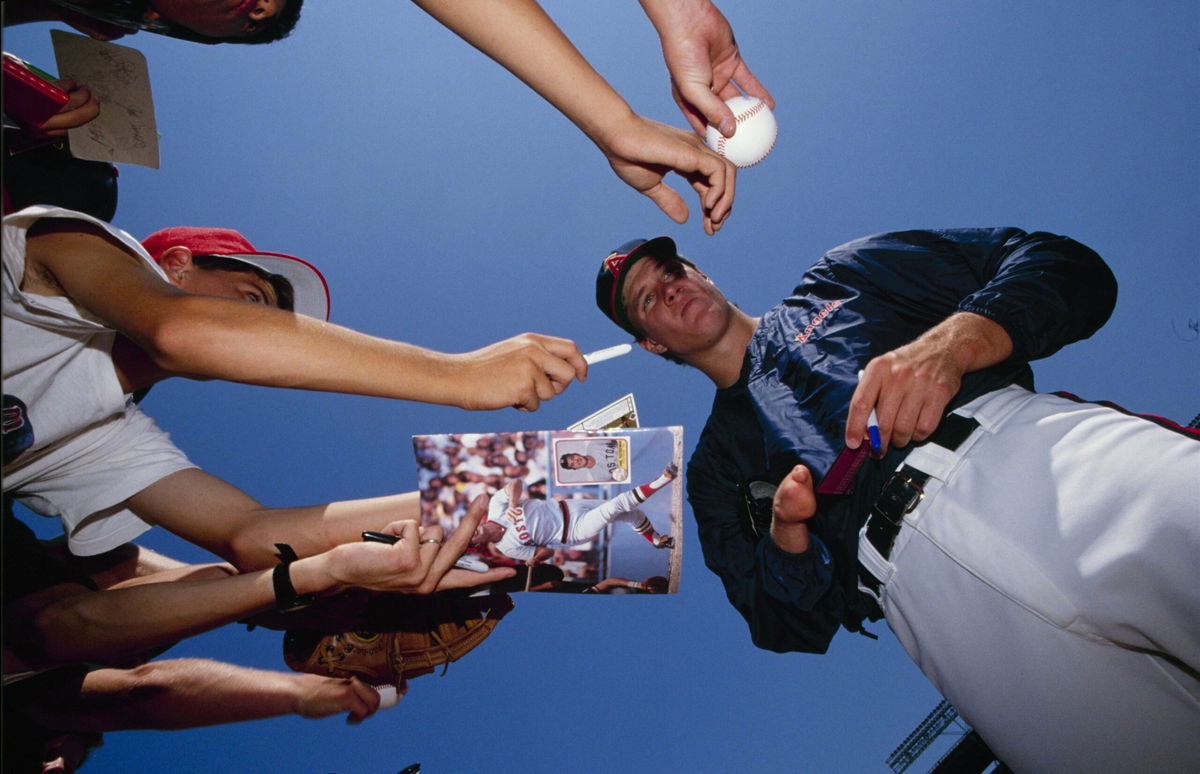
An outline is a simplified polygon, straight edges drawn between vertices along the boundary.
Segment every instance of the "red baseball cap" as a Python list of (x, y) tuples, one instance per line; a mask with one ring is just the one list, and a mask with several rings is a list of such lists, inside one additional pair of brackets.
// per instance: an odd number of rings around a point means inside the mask
[(231, 229), (192, 227), (171, 227), (156, 232), (142, 240), (141, 244), (156, 262), (161, 262), (162, 255), (171, 247), (184, 246), (195, 255), (215, 255), (243, 262), (268, 273), (281, 275), (291, 283), (294, 291), (294, 309), (296, 313), (324, 320), (329, 318), (330, 298), (327, 283), (318, 269), (302, 259), (284, 254), (258, 251), (241, 233)]

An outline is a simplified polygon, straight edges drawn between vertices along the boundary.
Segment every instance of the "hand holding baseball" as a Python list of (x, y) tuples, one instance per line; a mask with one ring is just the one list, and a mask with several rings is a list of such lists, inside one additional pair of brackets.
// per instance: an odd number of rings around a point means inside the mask
[(752, 166), (763, 160), (774, 146), (778, 133), (778, 126), (773, 114), (765, 101), (755, 97), (738, 96), (725, 101), (736, 120), (738, 130), (732, 137), (728, 137), (711, 125), (707, 128), (706, 139), (708, 146), (740, 168)]
[(672, 94), (684, 115), (697, 134), (704, 137), (707, 126), (712, 125), (725, 137), (733, 136), (737, 129), (734, 114), (724, 101), (745, 94), (763, 100), (770, 109), (775, 105), (773, 98), (741, 58), (730, 24), (710, 0), (641, 0), (643, 7), (659, 34), (672, 85)]
[(353, 724), (360, 723), (381, 708), (380, 694), (372, 687), (355, 678), (328, 677), (312, 674), (279, 675), (288, 680), (295, 687), (297, 714), (306, 718), (320, 718), (346, 711), (347, 715), (346, 722)]

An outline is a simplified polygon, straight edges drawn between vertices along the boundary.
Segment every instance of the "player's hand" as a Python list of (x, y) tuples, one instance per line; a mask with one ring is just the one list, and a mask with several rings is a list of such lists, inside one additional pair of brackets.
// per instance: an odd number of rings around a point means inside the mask
[(529, 411), (535, 411), (542, 403), (562, 393), (574, 378), (584, 382), (587, 376), (588, 367), (575, 343), (569, 340), (540, 334), (525, 333), (469, 353), (451, 356), (455, 361), (456, 376), (454, 383), (463, 392), (453, 404), (469, 410), (497, 409), (510, 406)]
[(630, 113), (627, 118), (611, 129), (606, 138), (598, 143), (618, 177), (636, 190), (650, 198), (665, 214), (677, 223), (685, 223), (690, 212), (681, 196), (664, 182), (664, 176), (672, 170), (687, 179), (700, 198), (705, 232), (710, 235), (719, 230), (731, 212), (736, 186), (736, 167), (731, 162), (715, 153), (693, 134)]
[(723, 102), (742, 93), (763, 99), (771, 109), (775, 107), (773, 98), (742, 60), (730, 25), (721, 12), (708, 0), (642, 0), (643, 7), (658, 31), (672, 84), (672, 94), (688, 122), (702, 138), (709, 123), (727, 137), (733, 136), (736, 129), (735, 117)]
[(771, 534), (773, 540), (781, 549), (790, 553), (802, 553), (808, 549), (809, 541), (807, 522), (816, 512), (816, 501), (811, 473), (804, 465), (797, 465), (787, 475), (779, 485), (774, 495)]
[(1003, 328), (991, 320), (973, 313), (956, 313), (912, 342), (872, 360), (867, 365), (851, 400), (845, 439), (847, 447), (858, 448), (867, 436), (867, 423), (872, 407), (876, 410), (883, 453), (891, 446), (902, 447), (913, 441), (924, 440), (936, 429), (950, 401), (958, 392), (964, 374), (1003, 361), (1012, 351), (1011, 341)]
[(39, 135), (50, 137), (65, 136), (69, 129), (81, 126), (96, 118), (100, 112), (100, 105), (90, 89), (84, 84), (72, 79), (64, 79), (57, 82), (57, 86), (68, 94), (68, 100), (57, 113), (49, 118), (36, 130)]
[(297, 715), (308, 718), (320, 718), (347, 711), (347, 723), (356, 724), (373, 715), (379, 709), (380, 695), (376, 690), (355, 678), (336, 678), (310, 674), (298, 674), (293, 676), (296, 685)]

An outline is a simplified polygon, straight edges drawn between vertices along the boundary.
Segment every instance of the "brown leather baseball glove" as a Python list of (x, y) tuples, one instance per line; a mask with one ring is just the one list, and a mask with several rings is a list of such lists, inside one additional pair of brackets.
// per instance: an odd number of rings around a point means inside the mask
[(295, 671), (337, 677), (356, 677), (373, 686), (395, 685), (399, 696), (407, 691), (407, 679), (431, 673), (441, 664), (444, 674), (449, 663), (463, 657), (489, 636), (503, 616), (514, 607), (508, 594), (498, 592), (473, 598), (453, 591), (425, 596), (393, 595), (385, 610), (377, 606), (369, 617), (374, 629), (327, 634), (317, 630), (295, 629), (286, 632), (283, 641), (284, 661)]

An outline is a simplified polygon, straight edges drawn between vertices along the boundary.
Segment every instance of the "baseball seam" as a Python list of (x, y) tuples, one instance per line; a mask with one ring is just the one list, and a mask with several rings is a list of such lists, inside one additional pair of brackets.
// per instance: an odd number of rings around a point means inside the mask
[[(747, 120), (762, 111), (765, 106), (765, 102), (760, 99), (751, 107), (735, 116), (736, 122), (740, 125), (743, 121)], [(761, 158), (754, 162), (743, 166), (739, 165), (742, 168), (748, 168), (756, 165), (765, 159), (772, 149), (777, 139), (777, 135), (771, 142), (767, 149), (763, 153)], [(725, 157), (725, 143), (726, 139), (722, 134), (718, 141), (718, 153)]]

